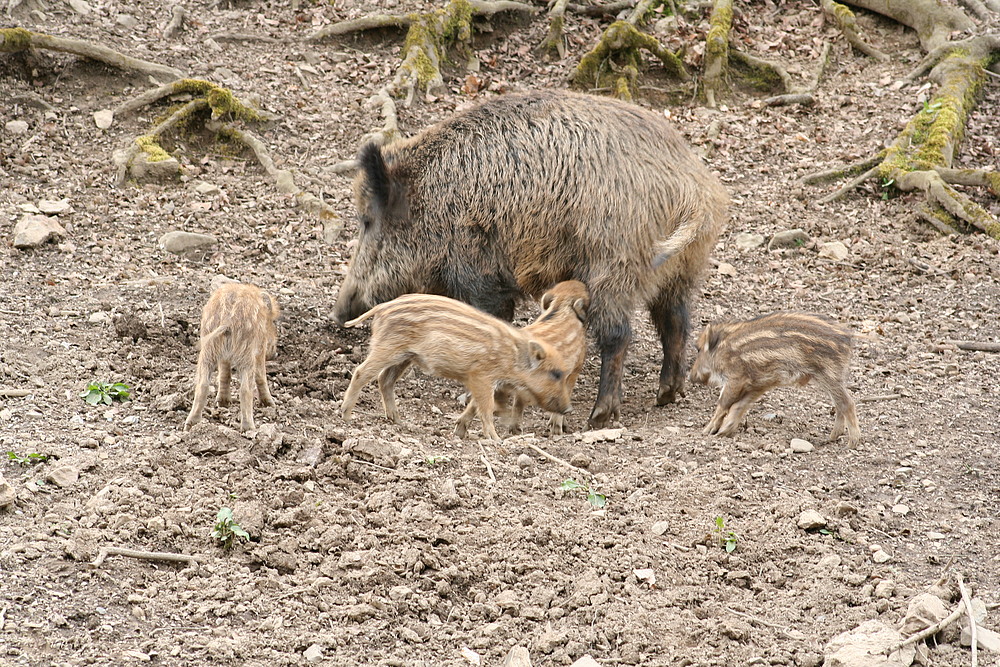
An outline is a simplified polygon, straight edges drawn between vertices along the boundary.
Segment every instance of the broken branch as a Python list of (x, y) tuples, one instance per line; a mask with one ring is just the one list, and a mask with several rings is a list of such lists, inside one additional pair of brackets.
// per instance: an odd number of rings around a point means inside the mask
[(1000, 352), (1000, 343), (977, 341), (970, 341), (950, 340), (945, 342), (954, 345), (962, 350), (969, 351), (993, 352), (992, 353)]

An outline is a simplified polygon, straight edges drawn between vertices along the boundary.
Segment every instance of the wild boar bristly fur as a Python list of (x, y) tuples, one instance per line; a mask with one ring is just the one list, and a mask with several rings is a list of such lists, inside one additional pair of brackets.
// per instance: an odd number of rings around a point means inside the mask
[(271, 296), (254, 285), (235, 283), (226, 283), (217, 288), (210, 297), (203, 310), (200, 327), (201, 343), (196, 374), (194, 399), (191, 411), (185, 423), (185, 429), (189, 429), (201, 420), (202, 413), (208, 399), (208, 392), (213, 371), (218, 368), (217, 404), (221, 406), (229, 406), (231, 371), (235, 367), (240, 373), (240, 397), (241, 431), (254, 431), (253, 404), (255, 387), (263, 405), (275, 405), (266, 381), (266, 359), (276, 356), (277, 334), (275, 323), (280, 314), (279, 306)]
[(704, 430), (705, 434), (733, 435), (750, 406), (770, 389), (780, 386), (801, 385), (814, 381), (829, 394), (834, 403), (836, 418), (829, 440), (836, 440), (846, 429), (851, 445), (861, 438), (854, 400), (847, 386), (852, 346), (852, 332), (838, 324), (819, 315), (796, 312), (778, 312), (748, 320), (709, 324), (701, 333), (697, 341), (698, 354), (690, 370), (690, 380), (722, 387), (715, 413)]
[(570, 407), (566, 365), (557, 349), (546, 342), (536, 340), (503, 321), (456, 300), (436, 295), (408, 294), (377, 306), (344, 325), (350, 327), (372, 318), (369, 356), (355, 370), (341, 407), (343, 418), (349, 420), (362, 388), (377, 377), (386, 416), (395, 423), (400, 419), (394, 396), (394, 384), (413, 363), (431, 375), (461, 382), (470, 392), (479, 409), (485, 437), (499, 441), (493, 418), (495, 385), (504, 384), (529, 392), (533, 400), (550, 412), (565, 413)]
[(509, 321), (519, 298), (537, 298), (558, 281), (581, 280), (592, 293), (588, 324), (602, 355), (601, 381), (590, 424), (599, 426), (619, 417), (624, 358), (632, 336), (631, 317), (638, 304), (648, 306), (664, 350), (657, 404), (672, 402), (683, 385), (682, 357), (688, 330), (688, 298), (726, 221), (728, 200), (724, 187), (662, 115), (619, 100), (560, 91), (504, 95), (459, 113), (413, 137), (384, 147), (366, 146), (359, 156), (360, 169), (354, 185), (359, 221), (359, 242), (336, 303), (335, 316), (342, 323), (382, 302), (408, 292), (448, 295)]

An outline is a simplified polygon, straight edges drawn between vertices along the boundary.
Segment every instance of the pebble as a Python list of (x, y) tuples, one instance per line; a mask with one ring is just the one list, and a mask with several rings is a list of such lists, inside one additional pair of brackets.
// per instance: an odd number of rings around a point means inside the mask
[(178, 231), (172, 231), (160, 236), (159, 245), (169, 252), (179, 254), (206, 246), (215, 244), (218, 240), (215, 236), (208, 234), (202, 234)]
[(820, 560), (816, 565), (816, 569), (819, 570), (831, 571), (841, 565), (842, 559), (838, 554), (828, 554), (820, 559)]
[(116, 22), (123, 27), (127, 29), (132, 29), (136, 27), (139, 22), (137, 18), (130, 14), (119, 14), (116, 18)]
[(818, 251), (819, 256), (832, 259), (838, 261), (843, 261), (849, 256), (849, 250), (841, 241), (832, 241), (820, 245)]
[(657, 535), (662, 535), (666, 533), (669, 528), (669, 525), (667, 521), (657, 521), (652, 526), (652, 532)]
[(762, 234), (743, 232), (736, 235), (734, 241), (737, 248), (745, 250), (753, 249), (763, 245), (765, 238)]
[(65, 213), (72, 212), (72, 207), (68, 199), (65, 198), (60, 200), (40, 200), (37, 205), (38, 210), (43, 213), (50, 215), (55, 215)]
[(720, 275), (734, 277), (738, 276), (738, 272), (736, 268), (731, 264), (724, 262), (720, 262), (717, 268), (717, 273)]
[(11, 484), (4, 479), (2, 475), (0, 475), (0, 509), (10, 506), (16, 501), (16, 494)]
[(108, 129), (113, 124), (114, 118), (113, 110), (103, 109), (93, 113), (93, 116), (95, 124), (99, 129)]
[(26, 215), (15, 225), (13, 243), (14, 247), (20, 249), (28, 249), (37, 247), (45, 243), (56, 239), (65, 236), (65, 230), (55, 219), (45, 215)]
[(806, 453), (814, 451), (814, 445), (806, 440), (796, 438), (791, 440), (790, 445), (791, 451), (794, 453)]
[(876, 598), (887, 599), (891, 597), (895, 591), (895, 583), (892, 581), (886, 580), (878, 583), (874, 590), (874, 595)]
[(946, 539), (946, 535), (942, 533), (934, 531), (930, 531), (926, 534), (928, 538), (934, 540), (941, 540)]
[(514, 646), (509, 650), (500, 667), (531, 667), (530, 655), (528, 649), (522, 646)]
[(797, 523), (798, 528), (808, 531), (822, 528), (827, 525), (827, 520), (817, 510), (805, 510), (798, 516)]
[(317, 644), (312, 644), (304, 651), (303, 656), (308, 662), (316, 662), (322, 659), (322, 647)]
[(534, 462), (532, 457), (525, 453), (521, 453), (517, 458), (517, 465), (523, 469), (527, 469), (533, 466)]
[(891, 509), (892, 513), (898, 514), (904, 516), (909, 513), (910, 509), (907, 505), (903, 504), (895, 504)]
[(574, 662), (572, 664), (570, 667), (600, 667), (600, 663), (599, 663), (593, 658), (588, 654), (583, 656)]
[(810, 238), (808, 234), (802, 229), (797, 228), (776, 233), (771, 239), (768, 245), (768, 249), (795, 248), (800, 247), (809, 242)]
[(579, 468), (588, 469), (592, 463), (591, 458), (586, 454), (582, 452), (574, 452), (570, 459), (570, 464)]
[(885, 563), (891, 560), (891, 556), (885, 551), (881, 549), (873, 552), (872, 557), (875, 562), (880, 564)]
[(79, 471), (71, 466), (64, 465), (53, 469), (45, 477), (46, 481), (52, 483), (61, 488), (65, 488), (73, 485), (79, 480)]
[(23, 134), (27, 132), (29, 128), (28, 122), (21, 120), (13, 120), (6, 123), (5, 126), (6, 131), (12, 134), (17, 135)]
[(615, 441), (622, 437), (625, 430), (624, 428), (610, 428), (583, 432), (579, 437), (586, 444), (593, 444), (597, 442), (608, 441)]
[(216, 195), (221, 193), (221, 189), (217, 185), (200, 180), (194, 188), (197, 193), (204, 195)]

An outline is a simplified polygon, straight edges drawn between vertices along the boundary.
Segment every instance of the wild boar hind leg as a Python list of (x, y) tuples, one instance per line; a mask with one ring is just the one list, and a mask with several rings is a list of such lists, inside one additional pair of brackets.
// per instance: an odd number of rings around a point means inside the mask
[[(740, 425), (743, 418), (753, 403), (759, 399), (766, 392), (768, 388), (757, 389), (755, 388), (742, 388), (734, 391), (733, 396), (729, 399), (731, 403), (726, 417), (718, 431), (718, 435), (723, 436), (733, 436)], [(720, 406), (723, 400), (720, 396)]]
[(662, 290), (649, 306), (650, 315), (661, 342), (663, 356), (656, 405), (663, 405), (674, 403), (678, 395), (684, 396), (683, 388), (685, 372), (683, 368), (684, 351), (689, 328), (689, 312), (683, 294), (679, 294), (676, 289), (667, 289)]
[(630, 322), (626, 320), (601, 327), (594, 323), (598, 346), (601, 351), (601, 372), (597, 398), (588, 422), (592, 428), (602, 428), (619, 419), (622, 396), (622, 379), (625, 359), (632, 335)]
[(344, 420), (349, 421), (352, 413), (362, 389), (377, 378), (383, 370), (404, 362), (408, 359), (395, 356), (388, 358), (376, 349), (370, 353), (368, 358), (355, 369), (341, 406), (341, 413)]
[(485, 438), (497, 441), (501, 440), (496, 430), (494, 419), (494, 389), (491, 382), (474, 380), (470, 379), (465, 385), (471, 394), (470, 406), (474, 403), (481, 419), (483, 424), (483, 433)]
[(408, 360), (401, 363), (384, 369), (378, 376), (378, 383), (379, 389), (382, 399), (384, 411), (387, 418), (394, 423), (399, 423), (399, 415), (394, 395), (394, 388), (397, 381), (408, 369), (412, 364), (412, 360)]

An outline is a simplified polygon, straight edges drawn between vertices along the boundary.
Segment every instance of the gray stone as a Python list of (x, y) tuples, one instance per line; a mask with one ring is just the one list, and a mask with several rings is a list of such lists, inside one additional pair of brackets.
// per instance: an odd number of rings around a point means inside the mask
[(388, 442), (371, 438), (347, 438), (343, 444), (344, 450), (358, 457), (380, 465), (393, 468), (397, 467), (401, 451), (400, 443)]
[(529, 651), (526, 647), (518, 646), (513, 646), (502, 662), (501, 667), (532, 667)]
[(139, 23), (138, 19), (134, 16), (130, 14), (126, 14), (122, 13), (124, 14), (119, 14), (116, 18), (116, 22), (123, 27), (127, 29), (132, 29), (136, 27)]
[(764, 244), (765, 239), (763, 235), (756, 233), (743, 232), (736, 235), (734, 242), (737, 248), (744, 250), (749, 250), (759, 247)]
[(817, 510), (805, 510), (798, 516), (797, 523), (798, 528), (808, 531), (822, 528), (827, 525), (827, 520)]
[(788, 230), (776, 233), (771, 239), (768, 245), (768, 250), (784, 248), (796, 248), (804, 245), (809, 242), (810, 237), (804, 230), (796, 228), (797, 229)]
[(842, 633), (831, 640), (824, 649), (825, 656), (824, 667), (907, 667), (912, 664), (916, 650), (912, 644), (902, 648), (887, 656), (883, 652), (902, 641), (903, 635), (878, 620), (869, 620), (852, 630)]
[(592, 444), (604, 441), (615, 441), (621, 438), (625, 430), (624, 428), (608, 428), (583, 432), (580, 436), (584, 444)]
[[(977, 644), (978, 648), (991, 651), (996, 653), (1000, 653), (1000, 634), (989, 629), (977, 625)], [(972, 641), (970, 627), (966, 624), (961, 633), (960, 642), (962, 646), (971, 646)]]
[[(179, 161), (173, 157), (160, 160), (150, 160), (148, 154), (140, 150), (134, 157), (128, 167), (129, 174), (137, 181), (164, 182), (172, 180), (180, 175), (181, 169)], [(126, 159), (122, 151), (116, 151), (114, 155), (114, 160), (117, 164)]]
[(791, 440), (790, 445), (791, 451), (794, 453), (807, 453), (814, 450), (814, 446), (806, 440), (796, 438)]
[(60, 200), (40, 200), (37, 205), (38, 209), (43, 213), (50, 215), (53, 215), (72, 212), (72, 207), (68, 199), (65, 198)]
[(20, 135), (26, 133), (29, 128), (28, 122), (21, 120), (13, 120), (6, 122), (5, 127), (6, 131), (15, 135)]
[(53, 218), (43, 215), (25, 215), (15, 226), (13, 232), (14, 236), (13, 243), (14, 247), (20, 249), (28, 249), (37, 247), (45, 243), (56, 239), (65, 236), (65, 229)]
[(873, 552), (873, 560), (877, 563), (881, 564), (890, 561), (892, 558), (890, 554), (882, 549), (879, 549)]
[(221, 189), (217, 185), (200, 180), (194, 188), (197, 193), (204, 195), (215, 195), (221, 193)]
[(69, 0), (69, 4), (73, 10), (82, 15), (86, 15), (91, 12), (91, 8), (89, 4), (84, 0)]
[(61, 465), (48, 472), (45, 478), (47, 482), (49, 482), (61, 488), (66, 488), (75, 484), (79, 478), (79, 472), (76, 468), (66, 465)]
[(322, 659), (322, 647), (317, 644), (312, 644), (304, 651), (303, 656), (308, 662), (316, 662)]
[(513, 615), (517, 616), (521, 607), (521, 603), (515, 591), (508, 589), (497, 594), (493, 602), (502, 610), (512, 612)]
[(218, 241), (214, 235), (175, 231), (166, 233), (160, 237), (159, 244), (166, 250), (172, 253), (179, 254), (214, 244)]
[(107, 109), (103, 109), (98, 111), (94, 112), (93, 116), (95, 124), (99, 129), (106, 129), (110, 128), (114, 120), (114, 114), (112, 110)]
[(666, 521), (657, 521), (652, 526), (652, 532), (657, 535), (662, 535), (666, 533), (669, 528), (669, 523)]
[(891, 598), (895, 590), (895, 583), (890, 580), (885, 580), (880, 582), (875, 586), (874, 595), (876, 598), (885, 599)]
[(900, 626), (900, 632), (907, 636), (917, 633), (946, 618), (949, 612), (942, 600), (931, 593), (921, 593), (913, 598), (909, 604)]
[(523, 453), (518, 456), (517, 461), (518, 466), (523, 469), (527, 469), (533, 466), (534, 462), (532, 458), (526, 453)]
[(841, 241), (834, 241), (832, 242), (824, 243), (819, 246), (818, 252), (819, 256), (829, 258), (838, 261), (843, 261), (849, 256), (849, 250)]
[(599, 663), (593, 658), (589, 654), (583, 656), (574, 662), (572, 663), (571, 667), (600, 667), (600, 663)]
[(0, 477), (0, 509), (3, 509), (13, 505), (16, 499), (16, 493), (10, 483), (5, 480), (1, 474)]

